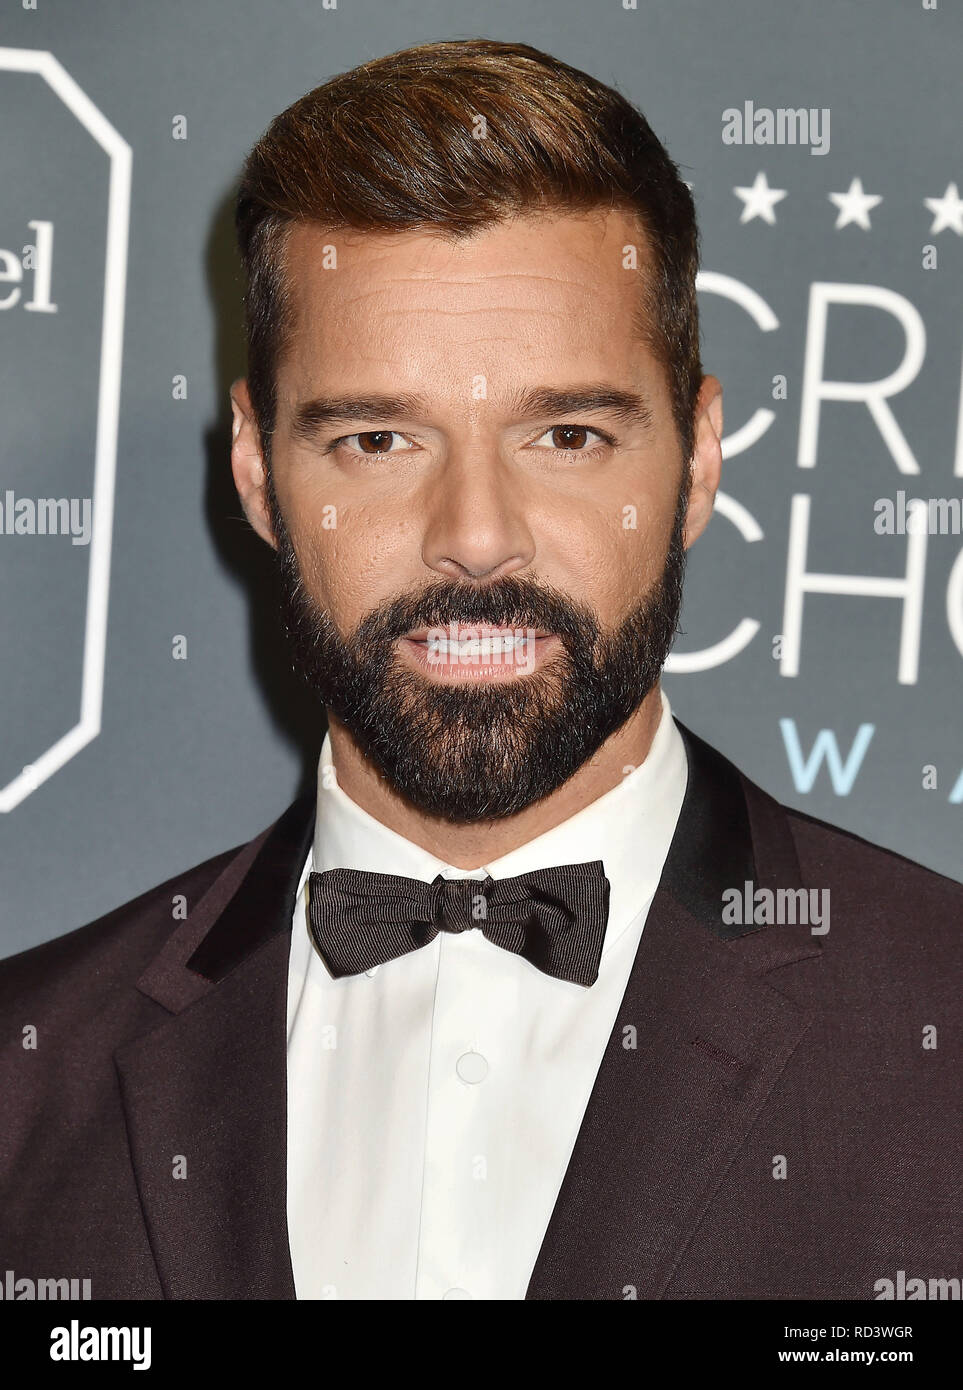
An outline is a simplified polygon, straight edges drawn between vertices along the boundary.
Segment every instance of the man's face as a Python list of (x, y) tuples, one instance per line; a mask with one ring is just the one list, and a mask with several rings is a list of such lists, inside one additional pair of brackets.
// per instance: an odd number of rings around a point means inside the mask
[(326, 705), (400, 793), (424, 812), (464, 823), (513, 815), (558, 788), (633, 714), (653, 689), (676, 630), (685, 546), (709, 516), (701, 495), (686, 514), (689, 479), (674, 426), (665, 371), (637, 335), (638, 271), (624, 268), (625, 247), (641, 242), (636, 224), (621, 212), (516, 219), (454, 244), (421, 232), (382, 236), (300, 226), (290, 234), (286, 271), (295, 318), (278, 371), (278, 406), (268, 489), (235, 453), (235, 473), (249, 517), (279, 548), (286, 620), (296, 663)]

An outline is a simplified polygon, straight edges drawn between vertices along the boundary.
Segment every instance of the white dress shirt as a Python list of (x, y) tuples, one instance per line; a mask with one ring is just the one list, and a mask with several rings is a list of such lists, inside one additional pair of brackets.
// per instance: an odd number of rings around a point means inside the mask
[[(647, 758), (614, 788), (558, 826), (474, 871), (449, 866), (366, 813), (336, 783), (327, 736), (319, 759), (316, 833), (296, 898), (289, 965), (287, 1021), (287, 1214), (293, 1274), (298, 1299), (524, 1299), (629, 975), (681, 809), (687, 778), (685, 749), (663, 692), (660, 722)], [(440, 932), (430, 944), (363, 974), (333, 979), (309, 939), (306, 893), (308, 873), (340, 867), (404, 875), (427, 882), (437, 877), (508, 877), (545, 867), (601, 859), (612, 890), (598, 980), (589, 988), (547, 976), (523, 958), (491, 943), (476, 929), (457, 934)]]

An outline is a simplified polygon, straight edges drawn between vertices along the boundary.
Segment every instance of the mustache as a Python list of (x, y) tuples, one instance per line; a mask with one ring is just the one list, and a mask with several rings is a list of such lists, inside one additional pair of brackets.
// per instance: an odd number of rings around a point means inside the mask
[(554, 633), (564, 640), (592, 643), (598, 635), (599, 625), (590, 608), (576, 603), (558, 590), (515, 576), (480, 587), (470, 582), (433, 581), (413, 594), (402, 595), (383, 604), (359, 623), (355, 636), (358, 641), (393, 641), (419, 628), (438, 628), (461, 624), (524, 629), (537, 628)]

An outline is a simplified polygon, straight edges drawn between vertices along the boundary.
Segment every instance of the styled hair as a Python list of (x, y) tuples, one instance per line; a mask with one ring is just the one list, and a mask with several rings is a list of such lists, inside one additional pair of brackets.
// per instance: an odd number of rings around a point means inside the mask
[(285, 282), (286, 236), (296, 222), (382, 233), (417, 229), (458, 240), (513, 215), (617, 209), (635, 216), (643, 234), (639, 248), (637, 328), (666, 373), (685, 463), (692, 457), (694, 404), (702, 380), (696, 288), (699, 248), (693, 199), (677, 168), (639, 110), (613, 88), (531, 46), (478, 39), (434, 42), (402, 50), (339, 74), (302, 97), (276, 117), (245, 161), (235, 208), (235, 227), (246, 276), (245, 315), (248, 346), (248, 383), (263, 450), (268, 459), (277, 406), (276, 375), (292, 320)]

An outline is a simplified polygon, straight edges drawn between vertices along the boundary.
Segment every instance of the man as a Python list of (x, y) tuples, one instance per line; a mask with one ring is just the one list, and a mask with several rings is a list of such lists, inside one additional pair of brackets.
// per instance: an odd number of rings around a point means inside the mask
[(613, 90), (529, 47), (476, 40), (412, 48), (333, 79), (279, 116), (247, 160), (236, 215), (248, 286), (249, 378), (233, 387), (233, 472), (247, 520), (279, 554), (285, 620), (296, 664), (328, 712), (317, 789), (251, 842), (183, 873), (96, 923), (3, 963), (2, 1253), (15, 1271), (89, 1277), (94, 1298), (517, 1299), (874, 1298), (898, 1270), (924, 1279), (958, 1275), (956, 956), (963, 887), (777, 803), (673, 718), (658, 679), (677, 627), (685, 551), (707, 525), (721, 470), (721, 387), (701, 370), (695, 288), (697, 237), (691, 194), (641, 115)]

